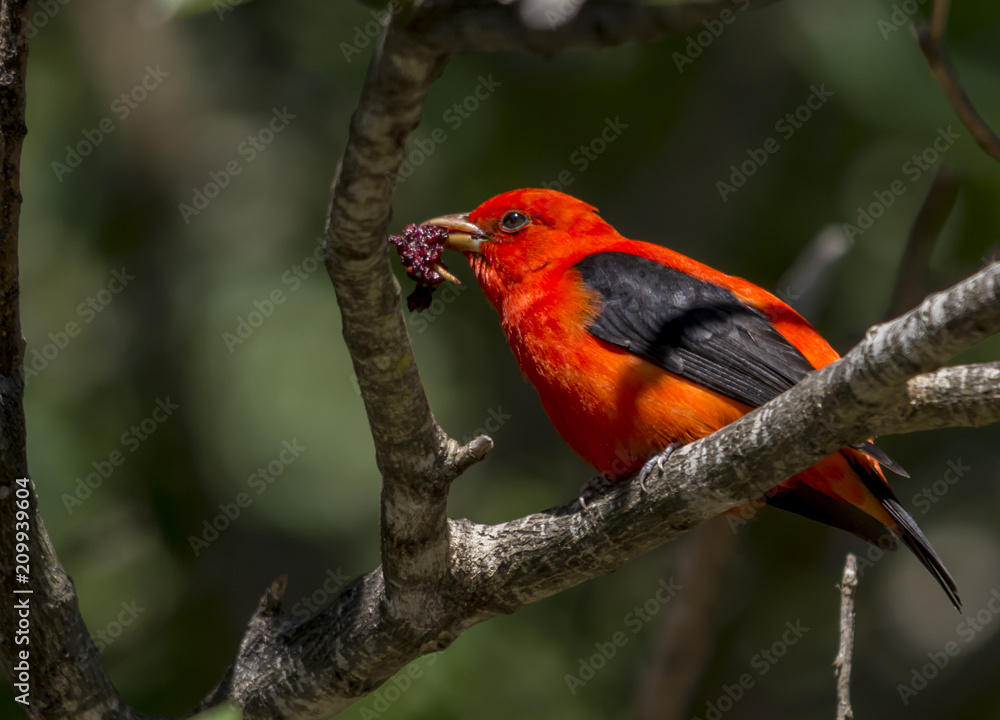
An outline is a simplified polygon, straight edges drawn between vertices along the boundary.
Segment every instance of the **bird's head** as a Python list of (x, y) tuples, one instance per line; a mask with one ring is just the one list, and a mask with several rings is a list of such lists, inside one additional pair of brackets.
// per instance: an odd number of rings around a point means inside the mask
[(423, 223), (449, 229), (449, 236), (444, 247), (465, 253), (481, 285), (494, 304), (509, 287), (529, 279), (532, 274), (556, 264), (570, 263), (587, 254), (592, 243), (618, 236), (613, 228), (598, 216), (596, 208), (564, 193), (543, 189), (521, 189), (504, 193), (488, 200), (469, 213), (438, 217)]

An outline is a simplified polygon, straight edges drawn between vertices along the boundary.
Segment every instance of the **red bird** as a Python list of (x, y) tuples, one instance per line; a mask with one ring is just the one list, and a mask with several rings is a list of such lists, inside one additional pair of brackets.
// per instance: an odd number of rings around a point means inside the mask
[[(613, 481), (641, 470), (647, 460), (674, 444), (690, 442), (714, 432), (793, 386), (810, 372), (840, 357), (807, 321), (777, 297), (750, 282), (720, 272), (663, 247), (625, 238), (599, 216), (595, 208), (570, 196), (550, 190), (521, 189), (492, 198), (467, 215), (441, 217), (424, 223), (450, 230), (445, 247), (464, 252), (488, 300), (499, 313), (501, 325), (522, 372), (538, 391), (544, 408), (561, 436), (582, 458)], [(781, 484), (767, 496), (766, 503), (852, 532), (871, 542), (897, 535), (939, 582), (954, 605), (960, 609), (955, 582), (922, 532), (890, 490), (879, 464), (905, 475), (901, 468), (870, 442), (843, 449)]]

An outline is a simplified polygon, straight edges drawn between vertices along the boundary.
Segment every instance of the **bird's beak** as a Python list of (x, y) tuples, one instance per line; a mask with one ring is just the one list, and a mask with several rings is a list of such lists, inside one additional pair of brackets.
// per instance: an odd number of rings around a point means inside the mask
[(438, 217), (424, 222), (422, 225), (431, 225), (444, 228), (449, 230), (449, 238), (443, 243), (446, 248), (457, 251), (477, 253), (481, 252), (480, 244), (484, 238), (484, 233), (479, 227), (470, 221), (467, 214), (458, 214)]

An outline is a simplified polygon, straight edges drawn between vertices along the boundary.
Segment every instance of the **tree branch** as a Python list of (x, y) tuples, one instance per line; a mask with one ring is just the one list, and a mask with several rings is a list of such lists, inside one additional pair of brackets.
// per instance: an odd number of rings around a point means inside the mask
[(888, 434), (954, 427), (979, 427), (1000, 421), (1000, 362), (971, 365), (952, 366), (911, 379), (907, 384), (905, 395), (899, 399), (899, 430), (888, 424), (883, 427), (881, 434)]
[(897, 274), (895, 289), (888, 305), (887, 317), (894, 317), (908, 310), (921, 300), (926, 292), (925, 285), (932, 253), (939, 235), (951, 212), (958, 197), (959, 181), (956, 172), (946, 163), (942, 163), (934, 175), (931, 186), (913, 223)]
[(938, 82), (944, 90), (948, 100), (956, 114), (975, 139), (981, 149), (996, 160), (1000, 162), (1000, 139), (975, 108), (971, 100), (961, 85), (956, 71), (943, 47), (950, 7), (950, 0), (935, 0), (930, 24), (922, 21), (915, 24), (915, 29), (920, 47), (926, 58)]
[(448, 542), (445, 510), (449, 483), (492, 446), (487, 439), (463, 449), (440, 429), (431, 412), (410, 347), (399, 300), (399, 288), (390, 269), (385, 239), (393, 187), (390, 181), (402, 161), (407, 136), (416, 127), (427, 90), (443, 69), (447, 57), (441, 52), (430, 50), (396, 27), (391, 25), (376, 53), (352, 126), (348, 146), (334, 183), (326, 233), (327, 265), (342, 313), (344, 337), (351, 354), (375, 443), (377, 463), (383, 477), (382, 506), (382, 557), (390, 611), (416, 617), (422, 609), (408, 597), (425, 598), (446, 572)]
[(854, 596), (858, 582), (857, 557), (849, 552), (846, 557), (842, 581), (839, 587), (841, 595), (840, 624), (840, 641), (838, 653), (834, 663), (837, 682), (837, 720), (851, 720), (854, 716), (850, 700), (850, 682), (855, 626), (855, 601)]

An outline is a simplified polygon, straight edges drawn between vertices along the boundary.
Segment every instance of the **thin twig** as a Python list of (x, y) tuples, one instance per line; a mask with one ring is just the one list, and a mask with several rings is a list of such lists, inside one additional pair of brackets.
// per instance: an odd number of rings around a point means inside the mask
[(898, 271), (896, 285), (887, 310), (887, 319), (898, 316), (916, 305), (926, 295), (926, 280), (930, 258), (942, 229), (951, 213), (958, 196), (959, 183), (957, 174), (943, 162), (935, 174), (930, 188), (913, 223)]
[(849, 720), (854, 717), (850, 699), (850, 681), (855, 625), (855, 593), (858, 581), (857, 570), (857, 557), (849, 552), (845, 562), (842, 581), (839, 587), (841, 595), (840, 624), (840, 641), (839, 650), (834, 663), (837, 682), (837, 720)]
[(919, 44), (937, 80), (944, 90), (949, 102), (957, 115), (982, 149), (1000, 163), (1000, 139), (974, 107), (971, 100), (962, 87), (956, 71), (943, 47), (949, 10), (949, 0), (936, 0), (933, 7), (931, 23), (919, 22), (914, 25)]
[(950, 11), (950, 0), (936, 0), (932, 8), (931, 25), (931, 31), (933, 35), (938, 42), (942, 42), (946, 34), (948, 18)]

